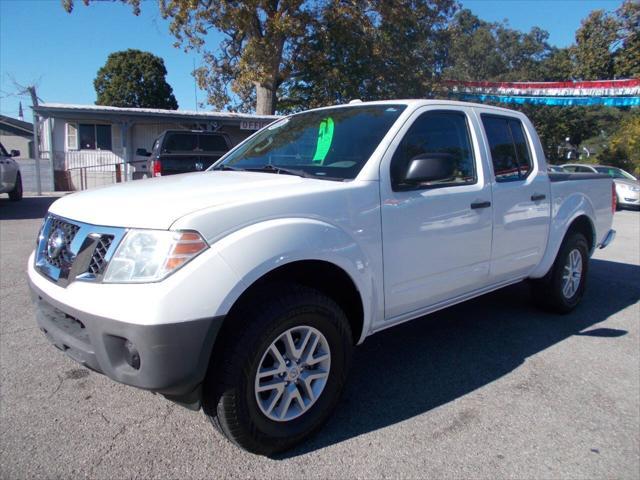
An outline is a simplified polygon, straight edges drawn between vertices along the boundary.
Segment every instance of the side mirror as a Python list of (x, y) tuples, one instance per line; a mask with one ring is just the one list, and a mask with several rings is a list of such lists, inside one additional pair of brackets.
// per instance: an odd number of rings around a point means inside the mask
[(453, 155), (446, 153), (426, 153), (414, 157), (410, 160), (403, 182), (404, 183), (413, 185), (432, 181), (443, 180), (452, 177), (454, 172), (454, 160)]
[(151, 156), (151, 152), (149, 152), (144, 148), (139, 148), (137, 149), (136, 150), (136, 155), (141, 156), (149, 157)]
[(10, 156), (13, 157), (19, 157), (20, 155), (20, 151), (14, 149), (10, 151)]

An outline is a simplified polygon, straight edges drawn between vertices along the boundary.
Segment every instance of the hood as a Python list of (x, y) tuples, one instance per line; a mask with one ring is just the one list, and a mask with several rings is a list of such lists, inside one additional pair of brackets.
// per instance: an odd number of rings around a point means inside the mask
[(248, 199), (257, 204), (267, 199), (299, 192), (330, 190), (343, 183), (339, 182), (280, 174), (253, 172), (208, 171), (139, 180), (80, 192), (65, 196), (53, 203), (50, 209), (51, 213), (74, 220), (96, 225), (120, 227), (167, 229), (179, 218), (202, 209), (238, 203), (246, 203)]
[(640, 185), (640, 182), (629, 179), (615, 178), (614, 181), (617, 184), (622, 184), (630, 186), (636, 187)]

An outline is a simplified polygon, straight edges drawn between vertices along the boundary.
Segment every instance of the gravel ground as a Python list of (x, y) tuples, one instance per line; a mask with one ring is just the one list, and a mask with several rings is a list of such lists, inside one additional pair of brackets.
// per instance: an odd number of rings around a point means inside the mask
[(640, 470), (640, 213), (625, 211), (615, 215), (614, 227), (619, 233), (613, 245), (597, 252), (592, 261), (587, 296), (579, 308), (569, 316), (553, 316), (532, 308), (526, 285), (516, 285), (370, 337), (356, 352), (350, 381), (336, 414), (317, 436), (283, 457), (272, 459), (246, 454), (215, 433), (201, 412), (188, 411), (158, 396), (116, 383), (81, 367), (50, 346), (35, 325), (24, 268), (44, 213), (54, 198), (26, 198), (18, 204), (0, 198), (0, 473), (2, 478), (117, 478), (128, 477), (189, 478), (218, 477), (301, 478), (443, 477), (452, 478), (638, 478)]

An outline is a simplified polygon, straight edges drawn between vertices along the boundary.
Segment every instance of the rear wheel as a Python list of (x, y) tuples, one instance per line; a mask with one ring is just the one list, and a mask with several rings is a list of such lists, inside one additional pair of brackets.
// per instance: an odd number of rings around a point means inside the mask
[(21, 174), (18, 172), (16, 176), (16, 181), (13, 189), (9, 193), (9, 197), (11, 201), (18, 201), (22, 199), (23, 195), (23, 189), (21, 177)]
[(261, 295), (245, 302), (227, 320), (233, 328), (222, 337), (223, 347), (214, 356), (206, 381), (203, 399), (204, 411), (216, 428), (234, 443), (251, 452), (268, 455), (288, 449), (315, 432), (327, 419), (337, 403), (346, 379), (352, 351), (352, 336), (346, 316), (335, 302), (318, 291), (303, 286), (278, 284), (271, 287)]
[(532, 281), (533, 294), (537, 304), (547, 309), (562, 313), (568, 313), (576, 307), (582, 298), (584, 293), (588, 268), (589, 254), (589, 248), (586, 238), (581, 233), (573, 232), (566, 237), (551, 269), (547, 275), (541, 279)]

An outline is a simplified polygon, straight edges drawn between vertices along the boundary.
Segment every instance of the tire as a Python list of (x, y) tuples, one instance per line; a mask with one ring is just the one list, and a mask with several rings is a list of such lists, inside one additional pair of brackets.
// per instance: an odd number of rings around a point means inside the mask
[(615, 209), (616, 211), (620, 211), (622, 208), (621, 204), (620, 203), (619, 198), (616, 194), (616, 200)]
[[(336, 406), (347, 378), (353, 346), (352, 334), (345, 314), (333, 300), (316, 290), (295, 284), (276, 284), (244, 301), (227, 320), (232, 327), (223, 333), (221, 348), (215, 350), (205, 383), (203, 397), (203, 409), (215, 427), (233, 443), (252, 453), (270, 455), (289, 449), (317, 431), (328, 418)], [(286, 367), (286, 373), (256, 379), (259, 368), (264, 371), (276, 371), (283, 363), (277, 363), (271, 347), (275, 347), (281, 354), (285, 349), (281, 338), (291, 332), (297, 348), (301, 347), (307, 332), (310, 339), (319, 338), (310, 356), (303, 354), (300, 358), (300, 366)], [(313, 390), (319, 392), (313, 401), (304, 389), (305, 379), (323, 375), (326, 370), (329, 374), (324, 379), (308, 380)], [(299, 401), (283, 402), (288, 390), (300, 392), (300, 402), (309, 400), (305, 411)], [(271, 389), (271, 382), (281, 386), (283, 381), (291, 381), (283, 390)], [(309, 340), (306, 349), (311, 351), (313, 340)], [(310, 362), (308, 366), (304, 367), (303, 356)], [(265, 384), (269, 390), (257, 393)], [(287, 349), (280, 359), (290, 356)], [(267, 410), (272, 403), (273, 410)]]
[(16, 181), (13, 190), (10, 191), (8, 195), (11, 201), (20, 201), (23, 197), (23, 189), (21, 177), (21, 174), (18, 172), (16, 176)]
[[(536, 303), (543, 308), (555, 312), (565, 314), (573, 310), (580, 302), (584, 294), (589, 263), (589, 248), (586, 238), (581, 233), (573, 232), (567, 235), (563, 242), (552, 267), (545, 277), (531, 282), (533, 296)], [(580, 273), (576, 278), (576, 269), (571, 266), (580, 263)], [(573, 277), (572, 285), (567, 286), (567, 276)]]

